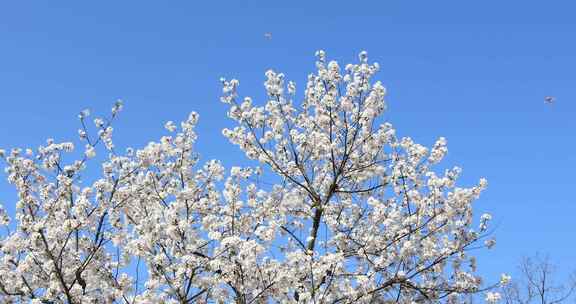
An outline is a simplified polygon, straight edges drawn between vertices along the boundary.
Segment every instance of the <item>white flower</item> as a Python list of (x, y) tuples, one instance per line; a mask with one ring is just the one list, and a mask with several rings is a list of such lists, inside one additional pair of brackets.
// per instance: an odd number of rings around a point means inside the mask
[(484, 189), (488, 186), (488, 182), (486, 178), (481, 178), (479, 182), (479, 186), (483, 189)]
[(96, 118), (95, 120), (94, 118), (94, 123), (96, 127), (101, 128), (104, 126), (104, 120), (100, 118)]
[(365, 51), (361, 51), (359, 54), (359, 58), (362, 63), (367, 62), (368, 56), (367, 52)]
[(323, 50), (317, 50), (315, 54), (318, 58), (318, 59), (320, 62), (324, 62), (325, 60), (325, 51)]
[(491, 214), (485, 213), (481, 216), (480, 221), (480, 231), (482, 232), (486, 231), (488, 226), (487, 224), (492, 218)]
[(497, 292), (487, 292), (485, 297), (485, 301), (488, 303), (493, 304), (499, 302), (501, 298), (501, 295)]
[(296, 87), (294, 82), (290, 81), (288, 85), (288, 93), (294, 95), (296, 92)]
[(484, 242), (484, 243), (487, 248), (490, 249), (495, 246), (496, 242), (496, 240), (494, 239), (489, 239)]
[(177, 128), (177, 127), (174, 123), (173, 121), (169, 121), (165, 123), (164, 128), (170, 132), (174, 132)]
[(112, 109), (113, 116), (114, 115), (115, 115), (123, 109), (123, 101), (119, 99), (119, 100), (116, 101)]
[(80, 120), (81, 119), (84, 119), (88, 117), (89, 115), (90, 117), (90, 111), (89, 109), (85, 109), (81, 111), (78, 116)]
[(93, 146), (89, 145), (86, 145), (85, 156), (88, 158), (92, 158), (96, 156), (96, 152)]
[(502, 273), (501, 276), (500, 281), (500, 285), (503, 286), (508, 285), (511, 280), (511, 276), (504, 273)]

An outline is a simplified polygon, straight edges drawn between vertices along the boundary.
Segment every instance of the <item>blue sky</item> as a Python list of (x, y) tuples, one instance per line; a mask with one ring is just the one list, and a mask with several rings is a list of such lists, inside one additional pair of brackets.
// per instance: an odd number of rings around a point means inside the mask
[[(359, 51), (367, 50), (371, 59), (379, 62), (382, 68), (379, 77), (389, 90), (387, 118), (397, 127), (399, 135), (412, 136), (418, 142), (431, 145), (438, 136), (446, 136), (449, 144), (448, 164), (464, 167), (462, 185), (470, 185), (483, 176), (489, 179), (489, 187), (477, 204), (478, 213), (489, 211), (494, 214), (498, 244), (494, 250), (480, 253), (480, 271), (493, 278), (501, 272), (512, 272), (522, 256), (546, 252), (563, 270), (576, 269), (574, 216), (576, 212), (574, 172), (576, 168), (576, 44), (573, 38), (576, 32), (575, 5), (572, 1), (381, 1), (97, 1), (5, 1), (0, 3), (0, 147), (36, 147), (50, 137), (60, 140), (76, 139), (77, 113), (85, 107), (104, 114), (118, 97), (125, 101), (125, 109), (115, 127), (115, 137), (118, 145), (139, 147), (163, 134), (163, 123), (168, 120), (182, 121), (192, 109), (200, 113), (198, 149), (204, 159), (220, 158), (227, 165), (244, 162), (244, 158), (221, 135), (221, 129), (232, 125), (225, 115), (226, 107), (219, 102), (220, 76), (240, 78), (242, 94), (263, 97), (263, 72), (269, 68), (279, 69), (303, 88), (307, 74), (314, 70), (314, 50), (325, 49), (329, 58), (345, 63), (355, 60)], [(0, 185), (0, 201), (7, 205), (15, 203), (14, 191), (3, 181)], [(557, 102), (550, 106), (543, 102), (546, 95), (556, 96)], [(266, 32), (272, 33), (272, 39), (264, 38)]]

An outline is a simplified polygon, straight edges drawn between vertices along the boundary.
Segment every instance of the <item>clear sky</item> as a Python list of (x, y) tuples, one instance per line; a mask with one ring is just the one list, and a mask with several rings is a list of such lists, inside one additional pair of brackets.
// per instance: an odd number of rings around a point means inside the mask
[[(512, 272), (522, 256), (546, 252), (563, 270), (576, 269), (576, 206), (574, 173), (576, 169), (576, 18), (574, 1), (420, 1), (398, 0), (356, 1), (0, 1), (0, 147), (36, 147), (50, 137), (60, 140), (76, 140), (78, 126), (77, 113), (88, 106), (93, 112), (107, 113), (116, 99), (124, 99), (125, 109), (115, 127), (116, 142), (121, 145), (139, 147), (165, 133), (162, 127), (166, 120), (183, 120), (192, 109), (200, 113), (198, 149), (204, 160), (218, 158), (228, 165), (244, 162), (244, 157), (222, 137), (221, 128), (233, 125), (225, 116), (226, 107), (219, 102), (221, 76), (240, 78), (242, 94), (263, 97), (264, 70), (277, 68), (298, 84), (301, 93), (307, 74), (314, 70), (314, 50), (325, 49), (329, 58), (345, 63), (355, 60), (359, 51), (364, 50), (382, 66), (379, 77), (389, 90), (387, 118), (397, 127), (399, 135), (412, 137), (419, 142), (430, 146), (438, 136), (446, 136), (449, 146), (447, 164), (463, 166), (462, 185), (469, 186), (481, 177), (489, 179), (489, 188), (476, 204), (478, 213), (489, 211), (494, 214), (498, 244), (494, 250), (481, 252), (480, 270), (492, 278), (501, 272)], [(9, 206), (15, 202), (14, 192), (6, 182), (0, 182), (0, 201)], [(556, 102), (551, 105), (543, 103), (546, 95), (556, 96)]]

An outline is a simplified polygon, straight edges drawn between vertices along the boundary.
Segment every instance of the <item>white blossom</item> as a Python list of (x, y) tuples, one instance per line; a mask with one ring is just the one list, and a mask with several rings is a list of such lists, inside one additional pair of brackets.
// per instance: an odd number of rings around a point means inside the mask
[(499, 282), (501, 286), (505, 286), (509, 284), (511, 280), (511, 276), (507, 274), (503, 273), (500, 278), (500, 282)]
[(177, 128), (173, 121), (168, 121), (164, 126), (164, 128), (170, 132), (174, 132), (176, 129)]
[(498, 292), (487, 292), (486, 294), (485, 301), (488, 303), (492, 304), (500, 302), (501, 296)]
[(87, 145), (86, 147), (85, 154), (87, 158), (92, 158), (96, 156), (96, 151), (94, 147), (90, 145)]

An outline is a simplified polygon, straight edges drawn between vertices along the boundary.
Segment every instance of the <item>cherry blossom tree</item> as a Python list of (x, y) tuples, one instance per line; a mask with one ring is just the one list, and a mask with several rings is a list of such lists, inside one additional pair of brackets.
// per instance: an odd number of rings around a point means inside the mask
[[(493, 246), (495, 241), (486, 237), (490, 215), (473, 216), (473, 204), (487, 184), (484, 178), (468, 189), (455, 185), (461, 169), (456, 167), (439, 174), (433, 168), (447, 153), (446, 140), (441, 138), (429, 149), (407, 137), (398, 137), (394, 128), (381, 117), (386, 109), (384, 85), (372, 79), (379, 69), (378, 63), (369, 63), (365, 52), (360, 53), (359, 62), (341, 68), (336, 61), (327, 62), (323, 51), (318, 51), (317, 72), (309, 76), (302, 96), (296, 95), (296, 85), (275, 71), (267, 71), (265, 85), (268, 99), (260, 103), (239, 96), (237, 80), (224, 80), (222, 101), (229, 107), (228, 116), (238, 125), (222, 133), (248, 157), (250, 166), (225, 168), (216, 160), (201, 162), (194, 148), (199, 115), (193, 112), (183, 123), (166, 122), (167, 135), (141, 149), (129, 149), (124, 153), (117, 152), (112, 140), (113, 124), (123, 104), (115, 104), (109, 118), (95, 118), (96, 133), (90, 131), (88, 111), (81, 111), (79, 136), (84, 146), (82, 158), (69, 162), (74, 143), (49, 141), (36, 150), (24, 149), (0, 150), (0, 158), (5, 161), (8, 180), (17, 189), (16, 213), (12, 215), (0, 208), (0, 223), (7, 228), (0, 242), (0, 300), (6, 303), (325, 303), (461, 303), (487, 286), (476, 272), (476, 260), (470, 250)], [(88, 165), (102, 166), (101, 176), (92, 183), (86, 183)], [(489, 292), (485, 299), (495, 303), (501, 296)]]

